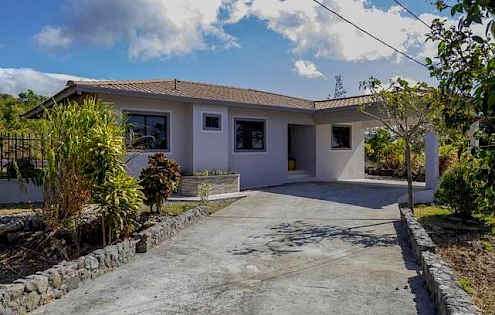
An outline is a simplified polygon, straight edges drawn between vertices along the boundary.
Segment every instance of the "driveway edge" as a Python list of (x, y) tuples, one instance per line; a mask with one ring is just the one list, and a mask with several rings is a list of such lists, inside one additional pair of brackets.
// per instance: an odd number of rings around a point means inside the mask
[(426, 231), (413, 215), (412, 211), (408, 208), (399, 207), (400, 211), (401, 220), (407, 231), (409, 242), (413, 250), (414, 255), (421, 266), (421, 270), (426, 283), (427, 288), (432, 296), (440, 315), (477, 315), (481, 314), (478, 309), (474, 304), (471, 298), (463, 289), (452, 270), (444, 260), (437, 254), (435, 245)]
[(13, 283), (0, 285), (0, 315), (24, 314), (52, 301), (61, 298), (69, 292), (78, 288), (89, 279), (94, 279), (135, 259), (136, 253), (143, 253), (163, 242), (176, 234), (181, 230), (188, 228), (200, 220), (208, 216), (208, 208), (200, 206), (173, 217), (168, 218), (143, 231), (138, 233), (138, 239), (125, 240), (114, 245), (110, 245), (69, 262), (63, 261), (49, 269), (14, 281)]

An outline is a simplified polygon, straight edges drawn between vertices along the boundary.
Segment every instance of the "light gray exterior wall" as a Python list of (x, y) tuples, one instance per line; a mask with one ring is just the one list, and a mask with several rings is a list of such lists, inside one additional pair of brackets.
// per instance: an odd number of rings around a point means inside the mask
[[(241, 188), (244, 189), (277, 185), (287, 183), (288, 173), (287, 163), (288, 159), (288, 143), (287, 130), (289, 124), (314, 125), (314, 118), (313, 114), (285, 112), (231, 107), (229, 110), (229, 169), (233, 170), (241, 174)], [(266, 120), (266, 152), (234, 152), (234, 143), (235, 139), (234, 126), (234, 118), (247, 118), (262, 119)]]
[[(177, 161), (183, 171), (192, 171), (191, 144), (193, 143), (192, 132), (190, 128), (192, 118), (191, 114), (192, 110), (192, 104), (172, 101), (159, 100), (143, 98), (126, 97), (100, 94), (99, 97), (102, 101), (113, 103), (118, 110), (125, 112), (134, 112), (154, 114), (170, 113), (170, 133), (169, 152), (164, 152), (166, 156)], [(149, 155), (160, 151), (158, 150), (143, 152), (128, 152), (129, 163), (128, 164), (129, 172), (135, 176), (139, 176), (141, 169), (147, 166)]]
[[(209, 105), (198, 103), (188, 103), (132, 97), (105, 95), (98, 95), (104, 101), (114, 103), (117, 110), (153, 114), (170, 113), (170, 151), (164, 154), (178, 162), (182, 170), (188, 172), (207, 170), (232, 170), (241, 174), (241, 189), (257, 188), (288, 183), (288, 124), (295, 125), (294, 142), (294, 154), (297, 159), (297, 169), (305, 170), (319, 180), (330, 181), (341, 179), (356, 179), (364, 177), (364, 135), (363, 122), (372, 121), (369, 117), (354, 110), (319, 114)], [(235, 142), (234, 122), (236, 118), (249, 118), (266, 120), (265, 130), (266, 144), (266, 152), (235, 152)], [(348, 125), (352, 126), (352, 150), (331, 150), (331, 124)], [(132, 152), (127, 155), (131, 158), (128, 168), (131, 174), (138, 176), (142, 168), (148, 165), (148, 155), (153, 152)], [(222, 131), (203, 131), (203, 113), (221, 114)]]
[(360, 179), (364, 178), (364, 130), (360, 121), (355, 123), (339, 123), (338, 126), (350, 126), (352, 134), (351, 149), (331, 149), (331, 140), (332, 124), (324, 124), (316, 126), (316, 174), (318, 179), (322, 181), (333, 181), (341, 179)]
[[(193, 171), (200, 171), (207, 169), (211, 171), (216, 170), (229, 170), (228, 137), (229, 130), (228, 125), (228, 107), (224, 106), (214, 106), (199, 104), (194, 104), (193, 109), (193, 150)], [(221, 131), (203, 130), (203, 114), (215, 114), (221, 116)]]

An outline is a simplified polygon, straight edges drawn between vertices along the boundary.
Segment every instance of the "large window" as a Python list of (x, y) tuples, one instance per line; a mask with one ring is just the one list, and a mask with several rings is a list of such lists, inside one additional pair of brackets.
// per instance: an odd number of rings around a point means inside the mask
[(169, 114), (159, 115), (152, 115), (132, 113), (127, 113), (128, 119), (128, 123), (131, 127), (132, 135), (132, 146), (138, 149), (162, 150), (169, 151)]
[(332, 149), (351, 149), (351, 127), (349, 126), (332, 126)]
[(235, 151), (239, 152), (248, 151), (266, 151), (266, 142), (265, 131), (266, 121), (259, 119), (246, 119), (236, 118), (234, 123), (235, 127)]

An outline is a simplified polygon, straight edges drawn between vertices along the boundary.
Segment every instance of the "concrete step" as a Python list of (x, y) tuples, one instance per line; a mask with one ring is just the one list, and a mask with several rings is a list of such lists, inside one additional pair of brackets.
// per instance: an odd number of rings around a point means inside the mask
[(312, 176), (311, 174), (304, 170), (294, 170), (292, 171), (288, 171), (288, 178), (291, 179), (307, 178), (311, 178)]

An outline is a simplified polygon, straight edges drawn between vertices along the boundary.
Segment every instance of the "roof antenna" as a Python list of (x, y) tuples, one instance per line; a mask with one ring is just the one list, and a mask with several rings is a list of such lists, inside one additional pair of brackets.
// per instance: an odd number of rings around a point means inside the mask
[(177, 80), (175, 77), (174, 82), (174, 90), (177, 90)]

